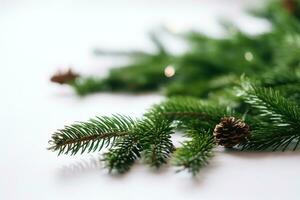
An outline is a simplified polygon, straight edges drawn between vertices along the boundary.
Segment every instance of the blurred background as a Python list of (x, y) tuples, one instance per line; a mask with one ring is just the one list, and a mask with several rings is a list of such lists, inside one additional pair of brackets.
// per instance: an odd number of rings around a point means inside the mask
[[(266, 21), (249, 16), (244, 10), (250, 7), (258, 7), (265, 3), (261, 0), (147, 0), (90, 0), (86, 1), (72, 0), (47, 1), (43, 0), (0, 0), (0, 89), (1, 93), (0, 104), (1, 137), (0, 144), (0, 199), (7, 199), (141, 199), (220, 199), (294, 199), (299, 199), (299, 154), (295, 153), (256, 154), (250, 153), (245, 154), (231, 153), (216, 157), (208, 169), (204, 169), (197, 180), (192, 179), (188, 173), (174, 174), (175, 170), (165, 169), (156, 172), (144, 166), (137, 164), (126, 176), (114, 177), (103, 170), (96, 154), (72, 157), (62, 156), (58, 158), (55, 154), (46, 150), (51, 133), (69, 123), (88, 119), (97, 115), (108, 115), (114, 113), (128, 114), (132, 116), (140, 116), (151, 104), (160, 102), (164, 97), (160, 93), (132, 94), (113, 94), (106, 92), (95, 94), (85, 97), (78, 97), (71, 88), (49, 83), (49, 77), (58, 70), (71, 68), (82, 74), (98, 74), (104, 77), (111, 67), (124, 62), (124, 58), (104, 57), (95, 54), (95, 49), (102, 49), (126, 51), (140, 49), (152, 51), (154, 47), (148, 37), (150, 32), (161, 27), (166, 27), (174, 31), (198, 30), (212, 36), (222, 36), (223, 31), (218, 22), (221, 19), (227, 19), (235, 23), (243, 30), (251, 34), (261, 33), (269, 28)], [(168, 41), (173, 51), (181, 51), (182, 45)]]

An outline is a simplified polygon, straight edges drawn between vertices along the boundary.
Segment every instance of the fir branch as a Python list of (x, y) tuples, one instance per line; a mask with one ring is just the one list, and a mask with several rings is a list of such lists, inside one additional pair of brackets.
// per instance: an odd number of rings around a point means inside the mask
[(138, 142), (138, 139), (136, 135), (131, 134), (131, 135), (126, 136), (118, 141), (115, 146), (106, 153), (104, 155), (103, 160), (105, 163), (105, 167), (109, 169), (109, 173), (115, 170), (118, 173), (123, 173), (127, 172), (134, 163), (136, 159), (140, 158), (141, 147)]
[(170, 120), (166, 120), (161, 114), (152, 110), (145, 114), (141, 119), (137, 121), (130, 134), (117, 142), (113, 149), (106, 153), (103, 160), (105, 161), (107, 167), (110, 171), (115, 170), (119, 173), (123, 173), (129, 170), (133, 164), (135, 160), (141, 157), (141, 152), (143, 158), (146, 163), (157, 168), (166, 163), (171, 154), (174, 149), (173, 144), (171, 140), (171, 135), (173, 132), (172, 122)]
[(201, 168), (208, 164), (209, 160), (212, 156), (212, 149), (213, 149), (215, 145), (213, 137), (210, 131), (205, 131), (191, 130), (187, 133), (192, 137), (192, 141), (187, 141), (182, 144), (182, 147), (178, 148), (175, 152), (172, 161), (172, 163), (176, 166), (182, 167), (182, 170), (187, 169), (191, 174), (195, 175), (199, 172)]
[(79, 96), (83, 96), (88, 94), (95, 93), (97, 92), (106, 90), (107, 87), (105, 82), (102, 79), (94, 77), (84, 77), (82, 78), (78, 78), (78, 79), (74, 81), (69, 83), (69, 84), (75, 91)]
[(249, 141), (241, 145), (245, 149), (261, 150), (270, 149), (275, 150), (280, 149), (285, 150), (291, 145), (295, 142), (294, 150), (296, 149), (299, 143), (300, 137), (299, 127), (300, 129), (300, 109), (298, 105), (282, 96), (279, 92), (271, 88), (261, 88), (253, 86), (249, 86), (246, 90), (244, 94), (245, 101), (255, 108), (259, 114), (261, 121), (260, 125), (256, 125), (256, 126), (252, 131), (251, 136)]
[(167, 120), (159, 113), (155, 113), (150, 114), (146, 114), (143, 121), (137, 126), (139, 130), (141, 139), (141, 144), (143, 148), (143, 153), (144, 161), (151, 166), (158, 168), (163, 164), (166, 164), (168, 159), (171, 155), (174, 149), (173, 144), (171, 140), (171, 134), (173, 134), (173, 129), (171, 121)]
[(216, 105), (211, 105), (207, 102), (191, 97), (173, 97), (162, 103), (157, 106), (156, 109), (168, 118), (174, 120), (181, 120), (198, 119), (210, 121), (215, 122), (219, 122), (220, 118), (227, 114), (229, 112), (225, 107)]
[[(300, 40), (299, 33), (300, 27), (299, 18), (300, 4), (288, 12), (282, 5), (277, 3), (271, 3), (263, 14), (272, 23), (273, 28), (270, 32), (254, 36), (243, 33), (233, 26), (227, 26), (228, 34), (225, 38), (212, 38), (200, 33), (192, 32), (184, 36), (185, 41), (190, 44), (190, 49), (180, 55), (171, 55), (156, 35), (152, 35), (152, 40), (156, 46), (157, 51), (153, 53), (139, 52), (130, 54), (132, 61), (124, 67), (112, 69), (106, 78), (84, 77), (71, 77), (71, 81), (62, 81), (60, 77), (54, 77), (54, 81), (71, 85), (80, 96), (99, 91), (127, 91), (134, 92), (158, 90), (163, 87), (168, 95), (190, 95), (211, 100), (225, 100), (226, 105), (234, 105), (236, 111), (242, 113), (248, 112), (245, 122), (250, 125), (251, 135), (244, 143), (240, 145), (243, 149), (262, 150), (270, 149), (275, 150), (282, 149), (283, 151), (291, 147), (295, 150), (300, 146), (299, 67)], [(182, 147), (178, 148), (175, 152), (172, 163), (196, 175), (202, 167), (207, 164), (212, 155), (212, 150), (215, 144), (211, 131), (222, 117), (239, 115), (213, 101), (205, 101), (187, 97), (174, 97), (154, 107), (139, 120), (133, 120), (128, 117), (118, 115), (110, 117), (100, 117), (84, 122), (78, 122), (54, 133), (51, 140), (49, 149), (60, 154), (73, 154), (101, 150), (105, 145), (113, 147), (102, 157), (106, 167), (111, 171), (123, 173), (129, 170), (136, 160), (142, 157), (149, 166), (159, 167), (167, 162), (174, 149), (171, 139), (171, 135), (175, 129), (183, 129), (191, 140), (184, 142)], [(231, 86), (235, 85), (236, 77), (243, 73), (257, 81), (260, 87), (254, 86), (246, 82), (242, 83), (242, 94), (244, 101), (240, 98), (234, 97)], [(166, 77), (164, 73), (165, 67), (171, 63), (176, 71), (174, 77)], [(265, 75), (258, 78), (257, 73), (261, 73)], [(248, 106), (253, 108), (248, 110)]]
[(288, 84), (281, 86), (275, 88), (279, 91), (280, 91), (281, 94), (290, 100), (293, 101), (299, 105), (300, 105), (300, 83), (296, 83), (298, 84)]
[[(171, 54), (166, 46), (162, 43), (157, 35), (151, 35), (152, 41), (156, 47), (156, 52), (149, 53), (140, 51), (129, 53), (130, 61), (128, 64), (110, 70), (107, 77), (78, 77), (74, 83), (69, 83), (76, 91), (80, 95), (103, 91), (118, 91), (135, 92), (152, 91), (164, 89), (166, 96), (185, 95), (206, 98), (220, 90), (222, 91), (232, 85), (235, 78), (244, 73), (251, 78), (256, 78), (258, 73), (271, 72), (275, 68), (281, 66), (288, 70), (299, 67), (300, 39), (299, 35), (300, 25), (299, 21), (300, 11), (299, 3), (295, 13), (288, 13), (283, 7), (281, 3), (274, 1), (267, 5), (260, 17), (265, 17), (272, 23), (273, 27), (270, 31), (262, 34), (252, 35), (243, 32), (233, 25), (228, 25), (223, 28), (227, 29), (227, 35), (223, 38), (214, 38), (198, 32), (190, 32), (183, 35), (183, 39), (187, 44), (189, 48), (181, 54)], [(165, 67), (169, 65), (173, 65), (176, 72), (173, 77), (166, 77), (164, 74)], [(267, 85), (281, 84), (281, 80), (278, 82), (266, 82)], [(117, 55), (124, 54), (121, 52), (116, 52)], [(114, 52), (107, 52), (110, 54)]]
[(300, 73), (299, 69), (295, 69), (286, 67), (276, 67), (278, 68), (274, 68), (274, 70), (267, 71), (267, 72), (257, 78), (256, 78), (259, 83), (262, 87), (270, 87), (274, 88), (281, 87), (287, 85), (289, 85), (300, 84)]
[[(300, 89), (300, 69), (296, 66), (294, 70), (292, 67), (278, 67), (273, 70), (267, 72), (261, 76), (257, 76), (259, 77), (254, 79), (261, 87), (265, 87), (272, 88), (279, 91), (283, 96), (289, 99), (294, 101), (299, 104), (300, 102), (300, 95), (299, 97)], [(299, 62), (298, 60), (297, 63)]]
[(61, 153), (74, 155), (79, 152), (81, 153), (94, 151), (98, 151), (102, 149), (104, 145), (109, 146), (116, 138), (121, 137), (128, 135), (134, 126), (136, 122), (132, 119), (128, 117), (119, 115), (115, 115), (111, 117), (98, 117), (91, 119), (87, 122), (79, 122), (71, 125), (59, 130), (51, 136), (53, 137), (49, 142), (50, 145), (49, 150), (58, 151), (59, 156)]
[(275, 128), (270, 125), (268, 126), (262, 126), (256, 129), (252, 130), (251, 135), (252, 135), (249, 139), (249, 141), (245, 143), (240, 145), (241, 146), (243, 150), (254, 150), (258, 151), (269, 150), (274, 150), (272, 151), (280, 150), (284, 151), (290, 148), (295, 151), (298, 148), (300, 140), (300, 134), (295, 131), (294, 129), (290, 129), (285, 127), (277, 127)]
[(196, 98), (190, 97), (172, 97), (166, 101), (156, 106), (154, 106), (155, 110), (165, 116), (165, 118), (175, 122), (177, 122), (177, 129), (186, 129), (186, 127), (191, 127), (195, 129), (212, 129), (219, 121), (222, 117), (233, 114), (231, 110), (223, 106), (216, 104), (212, 104), (207, 101), (200, 100)]
[(271, 88), (262, 88), (254, 87), (245, 93), (245, 101), (255, 108), (260, 112), (260, 116), (267, 118), (274, 123), (275, 126), (283, 127), (292, 126), (295, 128), (300, 128), (300, 109), (297, 104), (293, 102), (288, 100), (284, 97), (277, 91)]

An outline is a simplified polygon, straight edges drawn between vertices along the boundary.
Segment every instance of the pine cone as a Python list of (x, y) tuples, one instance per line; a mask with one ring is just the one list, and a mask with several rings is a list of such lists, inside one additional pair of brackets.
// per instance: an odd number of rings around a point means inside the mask
[(214, 133), (213, 133), (217, 144), (228, 148), (232, 147), (240, 143), (245, 140), (248, 135), (249, 137), (250, 131), (250, 127), (240, 119), (236, 119), (233, 117), (226, 117), (222, 118), (220, 123), (215, 126)]
[(63, 73), (61, 72), (59, 72), (53, 75), (50, 80), (55, 83), (64, 84), (68, 83), (73, 81), (79, 77), (79, 74), (75, 73), (70, 69), (68, 71)]

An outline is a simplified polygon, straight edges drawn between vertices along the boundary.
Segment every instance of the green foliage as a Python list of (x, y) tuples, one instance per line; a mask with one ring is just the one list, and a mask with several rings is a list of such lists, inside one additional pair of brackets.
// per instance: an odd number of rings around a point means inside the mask
[(254, 82), (258, 85), (262, 87), (272, 88), (279, 91), (285, 97), (289, 99), (294, 101), (299, 104), (300, 102), (300, 95), (299, 97), (300, 91), (300, 67), (295, 67), (295, 69), (289, 69), (285, 67), (278, 67), (272, 71), (269, 71), (265, 73), (260, 76), (255, 77), (255, 79), (251, 81)]
[(259, 111), (261, 117), (268, 119), (275, 126), (280, 126), (278, 127), (285, 126), (283, 127), (289, 126), (300, 127), (300, 108), (293, 102), (288, 100), (284, 97), (277, 91), (271, 88), (261, 88), (253, 86), (247, 90), (246, 89), (245, 101), (255, 108)]
[(173, 157), (172, 162), (175, 166), (178, 166), (188, 170), (192, 175), (196, 175), (200, 170), (202, 167), (208, 164), (209, 160), (212, 156), (213, 155), (212, 151), (215, 145), (214, 140), (210, 131), (205, 132), (200, 130), (190, 130), (187, 135), (193, 138), (189, 141), (184, 142), (181, 147), (176, 150)]
[(299, 68), (297, 69), (288, 69), (281, 67), (267, 72), (261, 76), (257, 78), (260, 85), (266, 87), (272, 87), (274, 88), (282, 86), (289, 85), (299, 84), (300, 82)]
[(140, 156), (141, 148), (138, 142), (138, 138), (134, 135), (129, 135), (122, 138), (115, 144), (115, 146), (106, 153), (104, 155), (103, 161), (105, 162), (105, 166), (109, 169), (109, 172), (112, 172), (114, 170), (118, 173), (123, 173), (127, 172), (134, 163), (136, 159), (140, 158)]
[[(153, 52), (132, 51), (134, 52), (113, 52), (97, 51), (98, 54), (122, 55), (128, 56), (130, 61), (127, 64), (111, 69), (107, 77), (101, 78), (94, 75), (90, 77), (82, 76), (70, 84), (79, 95), (86, 95), (92, 93), (104, 91), (110, 91), (115, 92), (120, 91), (133, 92), (156, 91), (161, 90), (168, 96), (173, 96), (184, 95), (205, 98), (209, 98), (212, 94), (214, 98), (221, 95), (238, 81), (240, 75), (244, 74), (253, 79), (257, 78), (261, 74), (266, 74), (271, 73), (279, 68), (283, 68), (287, 71), (299, 68), (300, 60), (299, 56), (300, 52), (300, 4), (297, 0), (292, 10), (281, 1), (277, 0), (270, 1), (262, 10), (257, 9), (251, 13), (261, 18), (265, 18), (271, 23), (271, 27), (270, 31), (255, 35), (250, 35), (240, 30), (234, 25), (228, 22), (222, 24), (226, 35), (222, 38), (214, 38), (198, 32), (191, 31), (186, 33), (178, 34), (170, 33), (188, 46), (187, 50), (180, 54), (175, 54), (167, 50), (167, 48), (156, 34), (151, 34), (150, 38), (157, 50)], [(174, 76), (170, 77), (165, 76), (164, 72), (165, 68), (170, 65), (176, 70)]]
[(229, 112), (226, 108), (226, 107), (215, 105), (217, 104), (210, 104), (210, 102), (197, 99), (198, 98), (188, 97), (173, 97), (164, 102), (159, 105), (156, 109), (168, 118), (175, 120), (181, 120), (179, 121), (189, 120), (194, 118), (201, 120), (209, 121), (213, 123), (214, 123), (218, 122), (221, 118)]
[(257, 16), (265, 18), (272, 23), (273, 27), (274, 28), (284, 32), (293, 31), (299, 31), (300, 29), (299, 23), (300, 15), (300, 9), (299, 0), (292, 0), (291, 4), (296, 3), (295, 5), (292, 5), (292, 9), (287, 6), (285, 2), (289, 2), (286, 0), (269, 0), (269, 1), (263, 9), (253, 10), (252, 9), (252, 13)]
[[(299, 56), (300, 50), (300, 26), (299, 21), (300, 17), (300, 3), (296, 4), (295, 11), (291, 12), (278, 1), (270, 1), (263, 10), (257, 10), (253, 12), (256, 16), (267, 19), (272, 26), (270, 31), (255, 35), (250, 35), (241, 31), (238, 27), (228, 22), (222, 24), (226, 33), (223, 38), (214, 38), (201, 33), (192, 31), (176, 35), (172, 33), (170, 35), (174, 36), (188, 45), (187, 50), (180, 54), (175, 54), (166, 50), (168, 49), (159, 38), (158, 35), (152, 34), (150, 38), (157, 50), (153, 52), (143, 52), (139, 51), (127, 52), (108, 52), (102, 51), (98, 54), (122, 55), (128, 56), (130, 61), (125, 65), (111, 69), (107, 77), (102, 78), (95, 76), (88, 77), (83, 76), (74, 82), (70, 84), (79, 95), (85, 95), (96, 92), (107, 91), (115, 92), (122, 91), (128, 92), (163, 91), (165, 95), (170, 96), (184, 95), (205, 98), (220, 96), (238, 81), (241, 74), (244, 74), (253, 79), (257, 78), (261, 74), (266, 74), (271, 73), (279, 68), (283, 68), (287, 71), (299, 68), (300, 60)], [(170, 65), (176, 70), (174, 76), (170, 77), (165, 76), (164, 72), (165, 68)]]
[(163, 164), (166, 164), (170, 156), (174, 149), (173, 144), (171, 140), (171, 134), (173, 133), (173, 129), (171, 121), (167, 120), (159, 113), (153, 113), (153, 112), (145, 117), (140, 123), (138, 127), (140, 134), (141, 141), (141, 145), (143, 148), (143, 155), (145, 163), (158, 168)]
[[(59, 153), (72, 154), (102, 150), (103, 146), (110, 147), (103, 157), (106, 167), (112, 172), (123, 173), (129, 170), (136, 160), (141, 159), (149, 166), (158, 168), (170, 160), (172, 164), (186, 170), (195, 176), (203, 166), (207, 165), (213, 154), (213, 149), (216, 145), (212, 134), (215, 126), (219, 123), (222, 117), (232, 116), (238, 119), (242, 119), (250, 126), (251, 134), (239, 147), (245, 150), (277, 150), (298, 149), (300, 142), (300, 32), (299, 18), (300, 1), (293, 11), (288, 10), (276, 1), (272, 1), (264, 10), (256, 14), (269, 20), (273, 28), (268, 32), (257, 35), (249, 35), (239, 30), (233, 25), (225, 24), (224, 28), (228, 31), (225, 38), (213, 38), (200, 33), (191, 32), (178, 36), (184, 39), (190, 48), (185, 52), (179, 55), (174, 55), (168, 51), (160, 40), (154, 35), (150, 35), (157, 49), (155, 53), (135, 52), (127, 54), (132, 60), (127, 66), (111, 70), (108, 76), (102, 79), (95, 77), (82, 77), (69, 84), (81, 95), (102, 91), (120, 91), (139, 92), (163, 89), (168, 96), (185, 95), (180, 97), (172, 97), (159, 104), (155, 105), (138, 120), (134, 120), (128, 117), (117, 115), (110, 117), (100, 117), (84, 122), (78, 122), (54, 133), (51, 140), (49, 149)], [(170, 136), (178, 130), (182, 131), (187, 138), (176, 151)], [(172, 65), (175, 70), (175, 75), (171, 77), (165, 77), (164, 70), (167, 65)]]
[[(62, 153), (74, 155), (78, 152), (93, 151), (101, 150), (104, 144), (113, 146), (103, 155), (103, 160), (109, 171), (115, 171), (119, 173), (123, 173), (129, 170), (136, 160), (142, 158), (144, 162), (152, 167), (158, 168), (162, 165), (167, 163), (175, 148), (171, 139), (171, 135), (179, 127), (178, 122), (184, 123), (188, 118), (183, 117), (187, 113), (191, 114), (193, 111), (196, 117), (200, 112), (206, 119), (209, 115), (214, 118), (217, 111), (220, 115), (222, 111), (212, 107), (211, 108), (204, 106), (204, 103), (193, 98), (182, 98), (173, 98), (153, 107), (140, 120), (132, 120), (131, 118), (117, 115), (110, 117), (100, 117), (84, 122), (77, 123), (60, 130), (53, 135), (50, 142), (51, 146), (49, 149)], [(205, 164), (206, 159), (204, 157), (197, 161), (196, 160), (191, 168), (195, 169), (198, 164), (197, 171)], [(180, 126), (181, 130), (186, 130), (190, 136), (192, 131), (185, 126)], [(206, 141), (205, 148), (209, 147), (209, 142), (214, 143), (212, 139)], [(199, 142), (199, 138), (195, 133), (192, 138)], [(208, 158), (209, 152), (203, 152), (203, 156)], [(216, 119), (205, 124), (211, 123), (209, 127), (212, 127)], [(193, 132), (197, 133), (198, 127), (194, 127)], [(170, 116), (170, 113), (177, 113), (174, 115)], [(193, 169), (193, 174), (197, 173)]]
[[(173, 165), (182, 167), (194, 175), (198, 173), (201, 168), (207, 164), (211, 156), (215, 144), (211, 130), (216, 126), (222, 117), (227, 116), (235, 116), (239, 118), (243, 118), (240, 113), (235, 113), (230, 109), (205, 101), (200, 100), (190, 97), (174, 97), (154, 106), (139, 120), (132, 120), (131, 118), (122, 116), (102, 117), (68, 126), (61, 130), (55, 133), (52, 137), (50, 149), (62, 153), (71, 153), (72, 155), (78, 152), (90, 151), (94, 151), (102, 149), (103, 145), (111, 143), (112, 148), (108, 152), (104, 154), (103, 160), (109, 171), (115, 171), (119, 173), (123, 173), (129, 170), (136, 160), (142, 158), (146, 164), (157, 168), (166, 163), (171, 157)], [(250, 83), (244, 80), (241, 90), (244, 101), (252, 107), (246, 116), (245, 121), (251, 126), (251, 137), (244, 143), (239, 145), (244, 149), (261, 150), (270, 149), (275, 150), (280, 149), (284, 150), (293, 145), (295, 151), (300, 142), (300, 109), (298, 105), (284, 97), (277, 91), (271, 88), (265, 88), (254, 86)], [(171, 134), (177, 130), (182, 130), (189, 139), (185, 142), (173, 153), (175, 148), (171, 139)], [(110, 142), (115, 139), (117, 142)]]
[[(157, 51), (152, 53), (146, 52), (111, 52), (109, 54), (126, 55), (132, 59), (127, 65), (111, 69), (108, 76), (104, 78), (94, 77), (96, 76), (88, 77), (83, 77), (76, 80), (75, 84), (70, 84), (75, 90), (79, 95), (85, 95), (101, 91), (110, 91), (114, 92), (119, 91), (136, 92), (151, 91), (159, 89), (159, 88), (170, 80), (164, 74), (164, 68), (172, 62), (173, 58), (166, 50), (161, 42), (155, 34), (151, 34), (150, 37), (157, 50)], [(106, 55), (106, 52), (101, 51), (100, 54)]]
[(102, 149), (104, 145), (109, 146), (116, 138), (121, 137), (128, 134), (134, 126), (136, 122), (133, 120), (131, 118), (119, 115), (115, 115), (112, 117), (105, 117), (107, 116), (99, 117), (94, 118), (96, 119), (91, 119), (87, 122), (79, 122), (69, 126), (65, 126), (65, 128), (59, 130), (53, 134), (52, 138), (49, 142), (50, 145), (49, 150), (58, 151), (60, 155), (61, 153), (74, 155), (79, 152), (81, 153), (95, 151)]
[(74, 88), (74, 89), (78, 95), (83, 96), (89, 94), (94, 93), (105, 90), (105, 84), (103, 80), (99, 78), (93, 77), (89, 77), (85, 78), (81, 78), (78, 80), (76, 80), (69, 84)]
[(244, 145), (244, 148), (249, 149), (262, 150), (267, 149), (271, 149), (275, 150), (280, 148), (284, 151), (291, 145), (295, 142), (294, 150), (296, 149), (299, 143), (300, 139), (300, 107), (294, 102), (289, 100), (283, 96), (277, 91), (271, 88), (261, 88), (249, 85), (245, 90), (244, 97), (246, 102), (250, 104), (251, 106), (257, 110), (258, 115), (261, 119), (260, 126), (256, 125), (258, 126), (252, 131), (252, 136), (249, 142)]
[(101, 91), (110, 91), (114, 92), (119, 91), (136, 92), (157, 90), (160, 86), (165, 84), (169, 79), (164, 76), (163, 68), (169, 64), (170, 57), (165, 54), (160, 53), (154, 54), (145, 53), (134, 59), (133, 63), (128, 64), (127, 66), (123, 66), (119, 68), (115, 68), (110, 70), (108, 77), (102, 79), (95, 77), (83, 77), (77, 80), (75, 84), (71, 84), (71, 85), (79, 95), (85, 95)]

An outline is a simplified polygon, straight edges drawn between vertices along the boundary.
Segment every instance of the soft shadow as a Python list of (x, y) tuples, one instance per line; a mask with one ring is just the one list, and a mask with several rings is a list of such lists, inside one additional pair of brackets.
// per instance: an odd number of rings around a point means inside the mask
[(64, 165), (57, 170), (57, 174), (59, 178), (65, 179), (77, 177), (86, 174), (94, 172), (98, 172), (99, 170), (103, 170), (104, 167), (103, 166), (100, 160), (99, 156), (91, 156), (87, 159), (81, 159), (72, 163), (65, 165)]
[(228, 155), (236, 156), (241, 158), (248, 159), (263, 159), (269, 157), (274, 157), (272, 158), (279, 157), (300, 157), (300, 150), (292, 151), (292, 148), (282, 151), (282, 149), (278, 149), (277, 151), (268, 150), (260, 151), (246, 150), (242, 150), (233, 148), (231, 149), (224, 149), (224, 153), (225, 153)]
[(93, 155), (88, 158), (78, 160), (71, 163), (63, 166), (57, 169), (57, 176), (59, 179), (66, 180), (77, 178), (78, 178), (92, 174), (97, 176), (102, 175), (106, 176), (106, 178), (115, 179), (120, 179), (126, 177), (126, 176), (132, 169), (127, 172), (128, 173), (123, 173), (121, 174), (114, 171), (110, 172), (108, 170), (104, 165), (102, 160), (101, 162), (101, 155)]
[(220, 166), (219, 163), (218, 159), (215, 158), (217, 157), (213, 157), (207, 165), (201, 168), (197, 175), (194, 176), (186, 170), (178, 170), (178, 167), (176, 173), (176, 174), (180, 180), (180, 182), (185, 182), (181, 184), (181, 190), (182, 188), (185, 192), (198, 190), (204, 185), (206, 180), (209, 179), (210, 175)]
[[(209, 179), (210, 174), (214, 171), (220, 166), (218, 160), (213, 157), (209, 162), (207, 166), (203, 167), (196, 176), (192, 176), (192, 181), (195, 185), (195, 187), (197, 187), (203, 184), (208, 177)], [(217, 154), (216, 156), (218, 156)]]
[[(154, 167), (149, 168), (149, 171), (154, 174), (156, 175), (160, 175), (167, 172), (170, 168), (170, 165), (169, 164), (166, 164), (162, 165), (162, 166), (158, 168)], [(147, 167), (146, 163), (145, 166), (146, 167)]]

